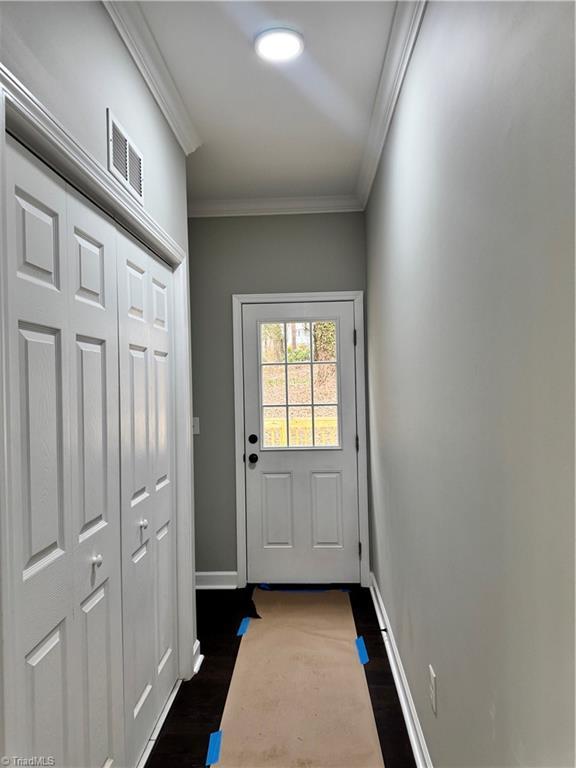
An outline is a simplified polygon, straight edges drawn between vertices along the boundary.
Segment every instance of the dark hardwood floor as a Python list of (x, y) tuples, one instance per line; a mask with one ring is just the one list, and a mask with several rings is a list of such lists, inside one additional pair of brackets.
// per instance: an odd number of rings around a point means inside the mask
[[(240, 590), (209, 590), (197, 592), (198, 635), (205, 658), (199, 673), (190, 681), (182, 684), (149, 758), (146, 768), (204, 768), (210, 733), (218, 730), (241, 638), (235, 636), (240, 622), (246, 616), (257, 617), (251, 597), (252, 587)], [(416, 768), (396, 690), (369, 590), (353, 585), (350, 589), (350, 597), (358, 635), (363, 635), (369, 657), (365, 670), (386, 768)], [(284, 588), (292, 585), (282, 585), (274, 588)]]

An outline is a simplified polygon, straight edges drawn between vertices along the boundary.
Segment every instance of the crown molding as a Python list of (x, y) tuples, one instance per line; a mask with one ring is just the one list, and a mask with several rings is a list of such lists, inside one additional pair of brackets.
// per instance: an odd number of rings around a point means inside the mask
[(367, 203), (404, 79), (418, 35), (427, 0), (418, 0), (409, 2), (397, 2), (374, 104), (358, 177), (356, 194), (364, 209)]
[(333, 196), (260, 198), (242, 199), (216, 200), (201, 200), (188, 202), (188, 217), (193, 218), (272, 215), (347, 212), (363, 211), (363, 204), (353, 195), (337, 195)]
[(103, 0), (103, 3), (127, 49), (186, 155), (195, 151), (200, 146), (201, 141), (184, 102), (165, 61), (138, 2), (115, 2), (111, 0)]

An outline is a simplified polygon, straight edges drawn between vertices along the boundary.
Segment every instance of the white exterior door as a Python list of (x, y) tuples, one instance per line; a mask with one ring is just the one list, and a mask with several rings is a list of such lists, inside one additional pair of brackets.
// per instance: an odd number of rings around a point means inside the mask
[(244, 304), (242, 312), (244, 391), (247, 552), (247, 574), (249, 582), (303, 583), (356, 582), (360, 580), (354, 309), (353, 301), (297, 303)]
[(8, 622), (3, 644), (5, 684), (11, 704), (4, 712), (7, 753), (25, 758), (42, 755), (53, 757), (56, 765), (97, 767), (123, 764), (119, 514), (118, 377), (115, 231), (113, 225), (87, 203), (80, 200), (60, 178), (11, 139), (7, 141), (6, 193), (8, 281), (8, 316), (10, 473), (9, 556), (2, 564), (4, 615)]
[(128, 765), (134, 765), (145, 747), (155, 723), (175, 683), (177, 675), (176, 622), (176, 564), (174, 498), (174, 426), (172, 388), (172, 272), (126, 235), (119, 235), (118, 279), (119, 283), (122, 490), (122, 516), (125, 713)]

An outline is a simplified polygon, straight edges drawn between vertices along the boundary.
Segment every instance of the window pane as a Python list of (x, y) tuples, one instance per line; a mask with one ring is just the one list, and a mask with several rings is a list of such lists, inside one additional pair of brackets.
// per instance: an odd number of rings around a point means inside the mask
[(337, 368), (336, 364), (318, 364), (313, 366), (314, 370), (314, 403), (330, 403), (334, 404), (338, 403), (337, 380)]
[(263, 410), (263, 447), (268, 448), (277, 448), (288, 447), (287, 437), (286, 409), (282, 407), (278, 408), (265, 407)]
[(336, 406), (322, 406), (314, 408), (314, 428), (315, 446), (334, 447), (339, 446), (338, 410)]
[(313, 323), (313, 336), (314, 358), (315, 362), (327, 361), (330, 362), (336, 360), (336, 321), (318, 321)]
[(310, 324), (305, 322), (286, 322), (287, 358), (288, 362), (302, 362), (310, 360)]
[(312, 407), (291, 407), (289, 410), (289, 439), (291, 447), (313, 447), (312, 424)]
[(288, 365), (288, 402), (290, 405), (299, 404), (311, 404), (311, 366), (307, 364), (303, 365)]
[(263, 323), (261, 326), (261, 361), (265, 363), (284, 362), (285, 358), (285, 348), (284, 327), (284, 323)]
[(266, 365), (262, 367), (262, 405), (286, 405), (285, 365)]

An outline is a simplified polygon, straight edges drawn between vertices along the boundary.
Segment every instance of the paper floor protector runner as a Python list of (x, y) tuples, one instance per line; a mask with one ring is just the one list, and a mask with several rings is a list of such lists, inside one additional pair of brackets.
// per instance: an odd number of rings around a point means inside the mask
[(384, 768), (364, 667), (359, 662), (356, 630), (348, 594), (339, 590), (321, 592), (285, 592), (255, 589), (254, 601), (261, 620), (250, 621), (250, 630), (243, 635), (220, 727), (226, 735), (220, 750), (219, 768)]

